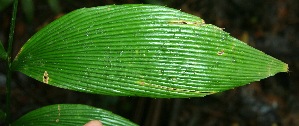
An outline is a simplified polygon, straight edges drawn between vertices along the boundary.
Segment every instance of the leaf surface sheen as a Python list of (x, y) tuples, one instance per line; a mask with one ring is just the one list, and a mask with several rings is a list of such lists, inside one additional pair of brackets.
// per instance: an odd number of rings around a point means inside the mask
[(14, 61), (12, 68), (40, 81), (54, 86), (84, 92), (99, 94), (122, 96), (136, 96), (162, 98), (172, 98), (199, 97), (219, 92), (250, 83), (273, 75), (279, 72), (288, 72), (288, 65), (260, 51), (255, 49), (240, 41), (232, 37), (220, 28), (210, 24), (205, 24), (201, 18), (173, 9), (162, 6), (138, 4), (133, 5), (111, 5), (98, 7), (78, 9), (62, 17), (51, 23), (35, 34), (21, 49)]

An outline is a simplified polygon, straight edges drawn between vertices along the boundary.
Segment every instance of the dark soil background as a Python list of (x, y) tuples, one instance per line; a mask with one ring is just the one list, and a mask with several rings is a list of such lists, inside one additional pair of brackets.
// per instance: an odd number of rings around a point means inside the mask
[[(140, 1), (134, 0), (97, 0), (67, 0), (59, 1), (58, 6), (51, 7), (47, 1), (33, 0), (34, 4), (34, 12), (31, 18), (23, 11), (27, 9), (21, 6), (22, 1), (20, 1), (15, 33), (14, 56), (23, 44), (35, 33), (44, 26), (59, 17), (73, 10), (84, 7), (89, 7), (106, 5), (110, 4), (145, 3), (165, 5), (204, 18), (206, 23), (214, 24), (222, 28), (233, 36), (266, 53), (289, 64), (290, 69), (290, 73), (280, 73), (276, 75), (248, 85), (213, 95), (208, 96), (201, 98), (179, 99), (158, 99), (134, 97), (116, 97), (81, 93), (58, 88), (43, 84), (20, 73), (14, 73), (12, 89), (12, 111), (14, 120), (26, 113), (30, 111), (47, 105), (65, 103), (85, 104), (109, 110), (126, 118), (140, 125), (147, 126), (169, 125), (170, 126), (195, 126), (199, 125), (208, 126), (220, 125), (243, 126), (251, 125), (272, 126), (299, 126), (299, 54), (299, 0), (293, 0), (198, 0), (166, 0), (162, 1), (152, 0), (144, 0)], [(11, 5), (0, 12), (0, 38), (6, 48), (7, 46), (10, 19), (12, 10)], [(6, 71), (4, 62), (0, 62), (0, 108), (3, 110), (5, 106), (5, 75)]]

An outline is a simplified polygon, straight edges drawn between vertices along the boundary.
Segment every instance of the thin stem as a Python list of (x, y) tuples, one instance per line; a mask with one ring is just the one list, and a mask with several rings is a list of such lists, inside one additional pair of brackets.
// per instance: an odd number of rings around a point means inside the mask
[(7, 55), (7, 66), (8, 66), (6, 82), (6, 124), (10, 124), (11, 120), (11, 84), (12, 72), (10, 66), (11, 68), (11, 62), (12, 46), (14, 34), (15, 25), (16, 17), (17, 12), (18, 0), (14, 0), (13, 7), (12, 19), (11, 20), (10, 30), (8, 42)]
[(8, 50), (7, 48), (8, 59), (11, 60), (12, 48), (13, 39), (14, 35), (15, 24), (17, 11), (18, 1), (19, 0), (14, 0), (13, 7), (12, 19), (11, 20), (10, 30), (8, 42)]
[(9, 70), (7, 71), (6, 84), (6, 122), (5, 120), (6, 124), (10, 124), (11, 120), (11, 71)]

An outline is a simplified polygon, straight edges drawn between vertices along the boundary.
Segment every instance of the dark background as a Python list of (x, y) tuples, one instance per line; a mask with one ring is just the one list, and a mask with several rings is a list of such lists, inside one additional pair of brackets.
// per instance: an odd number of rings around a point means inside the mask
[[(62, 103), (66, 103), (85, 104), (109, 110), (126, 118), (140, 125), (149, 126), (163, 125), (180, 126), (178, 125), (191, 126), (199, 125), (208, 126), (220, 125), (243, 126), (250, 125), (275, 126), (286, 125), (284, 126), (299, 125), (299, 75), (297, 74), (299, 65), (299, 4), (298, 0), (218, 0), (166, 0), (162, 1), (152, 0), (144, 0), (140, 1), (134, 0), (76, 0), (61, 0), (55, 5), (51, 7), (47, 0), (33, 0), (33, 8), (32, 12), (25, 12), (31, 9), (20, 0), (16, 24), (14, 48), (14, 56), (23, 44), (35, 33), (44, 26), (59, 17), (73, 10), (84, 7), (89, 7), (106, 5), (110, 4), (145, 3), (165, 5), (200, 17), (204, 19), (206, 23), (213, 24), (222, 28), (233, 36), (266, 53), (289, 64), (290, 72), (286, 73), (280, 73), (276, 75), (248, 85), (213, 95), (201, 98), (179, 99), (158, 99), (134, 97), (116, 97), (81, 93), (58, 88), (43, 84), (20, 73), (14, 73), (12, 89), (12, 111), (14, 120), (18, 118), (22, 115), (32, 110), (48, 105)], [(10, 20), (12, 9), (11, 3), (0, 12), (0, 38), (6, 48), (8, 37)], [(0, 62), (0, 106), (3, 111), (5, 105), (5, 75), (6, 71), (4, 62)]]

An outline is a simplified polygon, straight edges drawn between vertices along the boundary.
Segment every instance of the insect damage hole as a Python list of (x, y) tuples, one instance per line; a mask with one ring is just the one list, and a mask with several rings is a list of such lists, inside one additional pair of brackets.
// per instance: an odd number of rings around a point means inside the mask
[(48, 84), (49, 78), (48, 72), (46, 70), (43, 75), (43, 82), (47, 84)]

